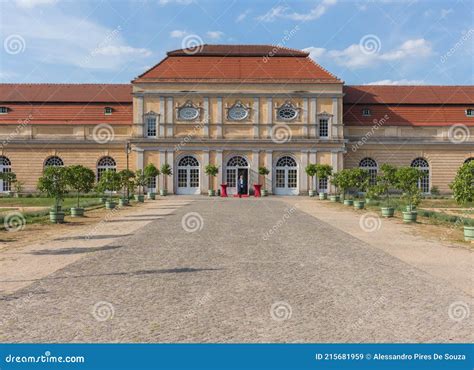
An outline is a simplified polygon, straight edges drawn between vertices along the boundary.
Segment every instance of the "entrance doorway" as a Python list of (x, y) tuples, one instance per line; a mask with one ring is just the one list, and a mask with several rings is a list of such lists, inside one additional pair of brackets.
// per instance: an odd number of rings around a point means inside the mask
[(178, 161), (177, 176), (177, 194), (199, 194), (200, 188), (199, 180), (200, 176), (199, 161), (193, 156), (185, 156)]
[(238, 178), (242, 175), (244, 179), (246, 186), (245, 193), (248, 194), (248, 186), (249, 170), (249, 166), (247, 161), (244, 157), (240, 156), (234, 156), (227, 161), (226, 168), (226, 175), (227, 191), (229, 195), (237, 194), (237, 182)]
[(278, 195), (298, 195), (298, 170), (296, 161), (292, 157), (288, 156), (284, 156), (279, 158), (276, 164), (275, 169), (275, 186), (274, 193)]

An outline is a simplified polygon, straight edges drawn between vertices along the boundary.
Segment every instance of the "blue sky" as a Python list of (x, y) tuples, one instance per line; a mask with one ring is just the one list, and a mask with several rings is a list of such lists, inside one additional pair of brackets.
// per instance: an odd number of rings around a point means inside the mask
[(271, 44), (308, 50), (316, 61), (349, 84), (474, 84), (474, 2), (470, 0), (435, 1), (397, 0), (373, 0), (351, 1), (334, 0), (294, 1), (140, 0), (126, 1), (0, 0), (0, 38), (3, 46), (0, 50), (0, 82), (126, 83), (162, 59), (167, 51), (196, 43)]

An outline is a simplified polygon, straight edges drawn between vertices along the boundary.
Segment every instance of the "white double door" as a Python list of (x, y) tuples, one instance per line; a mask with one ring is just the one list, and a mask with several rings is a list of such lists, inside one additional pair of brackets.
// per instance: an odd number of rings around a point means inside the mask
[(274, 183), (275, 183), (274, 190), (275, 195), (298, 195), (298, 171), (296, 167), (275, 167), (275, 174)]
[(187, 195), (198, 194), (200, 193), (200, 180), (199, 182), (200, 175), (200, 171), (198, 167), (185, 166), (187, 167), (178, 167), (177, 174), (177, 194)]

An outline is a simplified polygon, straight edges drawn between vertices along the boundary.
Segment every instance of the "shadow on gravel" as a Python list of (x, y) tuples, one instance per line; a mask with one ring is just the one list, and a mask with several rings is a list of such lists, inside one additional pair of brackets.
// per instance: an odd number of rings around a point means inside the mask
[(119, 276), (140, 276), (156, 274), (168, 274), (191, 273), (207, 271), (216, 271), (223, 270), (220, 268), (189, 268), (184, 268), (164, 269), (142, 270), (127, 272), (117, 272), (109, 273), (93, 274), (77, 275), (59, 276), (55, 276), (45, 277), (41, 279), (23, 280), (8, 280), (8, 282), (22, 282), (27, 281), (50, 280), (73, 279), (96, 277)]
[(63, 255), (76, 254), (96, 252), (100, 251), (117, 249), (123, 246), (105, 246), (101, 247), (82, 248), (84, 247), (77, 248), (71, 247), (73, 248), (64, 248), (53, 250), (46, 249), (34, 251), (29, 254), (36, 255)]
[(53, 240), (58, 241), (75, 240), (79, 240), (88, 239), (86, 240), (93, 239), (104, 239), (115, 238), (126, 237), (134, 235), (135, 234), (128, 233), (130, 234), (114, 235), (85, 235), (81, 236), (65, 237), (57, 238)]
[(158, 216), (160, 217), (146, 218), (127, 219), (108, 220), (104, 222), (107, 222), (105, 223), (122, 222), (130, 222), (147, 221), (151, 221), (158, 220), (163, 218), (163, 216)]
[(173, 214), (174, 213), (169, 213), (165, 215), (161, 214), (148, 214), (134, 215), (130, 215), (124, 217), (131, 218), (150, 217), (159, 218), (163, 218), (165, 216)]

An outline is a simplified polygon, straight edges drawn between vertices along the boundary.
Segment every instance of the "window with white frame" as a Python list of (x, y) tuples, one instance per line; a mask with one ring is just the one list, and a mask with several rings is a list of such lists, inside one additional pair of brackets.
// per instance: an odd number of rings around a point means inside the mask
[(422, 193), (429, 193), (430, 191), (430, 173), (429, 164), (427, 160), (423, 158), (417, 158), (411, 162), (411, 167), (417, 168), (422, 171), (425, 175), (418, 181), (418, 186)]
[(151, 177), (148, 179), (147, 190), (150, 192), (156, 192), (157, 182), (157, 178), (155, 177)]
[(363, 116), (371, 116), (371, 110), (368, 108), (363, 108), (362, 113)]
[(116, 172), (116, 163), (115, 161), (112, 157), (106, 156), (100, 159), (97, 164), (97, 181), (99, 181), (102, 173), (109, 170)]
[[(11, 162), (8, 158), (4, 156), (0, 156), (0, 172), (4, 173), (11, 172)], [(7, 180), (0, 180), (0, 192), (6, 192), (11, 191), (11, 182)]]
[(368, 171), (370, 177), (369, 178), (369, 183), (370, 185), (374, 185), (377, 183), (377, 179), (378, 167), (377, 163), (374, 159), (370, 158), (364, 158), (359, 162), (359, 167)]
[(8, 107), (2, 106), (0, 108), (0, 114), (7, 114), (8, 112)]
[(320, 119), (319, 120), (319, 137), (328, 137), (329, 131), (329, 122), (328, 118), (322, 118)]
[(147, 137), (156, 137), (157, 133), (157, 118), (155, 114), (148, 114), (146, 117), (146, 129)]
[(113, 108), (111, 107), (105, 107), (104, 110), (104, 114), (107, 115), (111, 115), (113, 111)]
[(328, 188), (328, 180), (327, 178), (323, 178), (318, 180), (318, 188), (319, 192), (327, 192)]
[(466, 109), (466, 116), (470, 117), (474, 117), (474, 109)]

